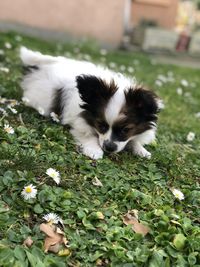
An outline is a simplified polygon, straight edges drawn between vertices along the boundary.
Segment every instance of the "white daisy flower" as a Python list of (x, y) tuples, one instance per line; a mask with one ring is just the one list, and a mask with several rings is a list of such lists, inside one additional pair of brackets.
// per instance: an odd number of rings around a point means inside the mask
[(5, 124), (4, 127), (4, 131), (8, 133), (9, 134), (14, 134), (14, 131), (13, 126), (12, 128), (9, 124)]
[(101, 55), (103, 56), (107, 55), (107, 50), (105, 49), (101, 49), (100, 52)]
[(0, 111), (4, 116), (8, 116), (8, 115), (5, 109), (1, 108), (0, 107)]
[(114, 62), (110, 62), (109, 65), (110, 68), (115, 68), (116, 67), (116, 63)]
[(0, 55), (4, 55), (4, 50), (0, 49)]
[(16, 109), (11, 107), (9, 104), (7, 107), (13, 114), (17, 114), (18, 113)]
[(181, 89), (180, 87), (176, 89), (176, 91), (178, 95), (182, 95), (183, 93), (182, 87)]
[(126, 66), (125, 65), (121, 65), (120, 68), (121, 71), (125, 71), (126, 70)]
[(20, 35), (16, 35), (15, 38), (16, 41), (21, 42), (22, 41), (22, 37)]
[(58, 123), (60, 122), (59, 118), (57, 114), (53, 112), (52, 113), (51, 111), (50, 116), (52, 119), (54, 121)]
[(54, 169), (53, 168), (49, 168), (46, 170), (46, 174), (52, 178), (56, 183), (57, 184), (61, 183), (60, 182), (60, 173)]
[(157, 81), (156, 79), (155, 84), (160, 87), (163, 85), (162, 81), (158, 80)]
[(0, 67), (0, 71), (7, 73), (9, 73), (10, 70), (8, 68), (4, 67)]
[(160, 74), (159, 74), (157, 78), (159, 80), (163, 82), (164, 83), (168, 82), (167, 81), (167, 79), (164, 75)]
[(24, 188), (21, 193), (21, 194), (25, 200), (28, 200), (36, 197), (37, 191), (36, 187), (31, 184), (29, 185), (24, 187)]
[(189, 132), (187, 136), (187, 141), (189, 142), (193, 141), (195, 137), (195, 133), (193, 132)]
[(0, 95), (0, 104), (5, 104), (7, 100), (6, 98), (2, 98)]
[(133, 73), (134, 72), (134, 68), (130, 66), (127, 68), (127, 69), (129, 73)]
[(40, 115), (44, 115), (44, 113), (45, 113), (43, 108), (39, 107), (38, 106), (38, 111)]
[(175, 197), (176, 198), (180, 200), (183, 200), (184, 199), (184, 195), (180, 190), (172, 188), (171, 191)]
[(62, 222), (61, 218), (56, 214), (54, 213), (49, 213), (45, 215), (44, 214), (43, 218), (47, 223), (52, 224), (57, 224), (58, 222)]
[(200, 112), (197, 112), (195, 115), (196, 118), (200, 118)]
[(12, 45), (8, 42), (7, 41), (4, 45), (7, 49), (11, 49), (12, 47)]
[(185, 87), (188, 87), (189, 85), (188, 81), (184, 79), (182, 80), (181, 81), (181, 85)]

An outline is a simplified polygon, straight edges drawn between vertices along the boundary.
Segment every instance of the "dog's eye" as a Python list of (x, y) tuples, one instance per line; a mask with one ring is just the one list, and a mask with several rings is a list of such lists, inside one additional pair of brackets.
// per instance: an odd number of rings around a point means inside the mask
[(121, 133), (125, 134), (128, 133), (129, 129), (128, 127), (125, 127), (121, 129)]
[(97, 125), (98, 131), (101, 133), (105, 133), (108, 129), (109, 127), (107, 123), (105, 122), (98, 122)]

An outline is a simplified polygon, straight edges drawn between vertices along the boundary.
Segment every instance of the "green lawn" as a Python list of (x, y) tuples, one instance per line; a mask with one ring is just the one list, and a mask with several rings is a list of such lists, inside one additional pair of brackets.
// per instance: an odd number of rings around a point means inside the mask
[[(20, 103), (14, 107), (17, 111), (15, 115), (8, 107), (8, 102), (0, 104), (0, 107), (6, 110), (7, 116), (0, 110), (0, 260), (0, 266), (10, 267), (79, 266), (148, 267), (167, 267), (200, 266), (200, 151), (200, 119), (197, 114), (200, 110), (200, 77), (199, 70), (195, 70), (166, 65), (158, 65), (143, 54), (115, 51), (111, 51), (106, 54), (93, 42), (66, 44), (47, 43), (40, 40), (19, 36), (15, 33), (5, 34), (0, 33), (0, 97), (21, 99), (20, 83), (21, 75), (21, 67), (17, 52), (21, 45), (47, 53), (70, 56), (74, 58), (84, 58), (110, 66), (116, 70), (136, 76), (137, 80), (153, 90), (164, 100), (165, 109), (160, 113), (157, 142), (148, 147), (152, 154), (152, 160), (141, 159), (126, 152), (111, 156), (106, 156), (101, 160), (95, 162), (78, 153), (73, 140), (67, 129), (49, 119), (45, 119), (36, 112)], [(39, 226), (43, 221), (42, 216), (53, 211), (63, 219), (64, 231), (69, 242), (67, 251), (69, 255), (61, 256), (51, 253), (43, 253), (44, 234), (40, 232)], [(123, 222), (123, 217), (129, 210), (138, 210), (139, 221), (152, 229), (145, 237), (133, 231), (130, 225), (126, 226)], [(22, 189), (29, 184), (36, 186), (37, 192), (36, 198), (26, 201), (21, 194)], [(44, 173), (48, 168), (59, 170), (62, 182), (58, 185)], [(177, 200), (171, 191), (172, 187), (178, 189), (185, 195), (185, 200)], [(23, 241), (30, 235), (34, 243), (30, 248), (23, 246)], [(5, 132), (4, 125), (9, 123), (14, 128), (15, 134)], [(195, 132), (194, 141), (187, 141), (188, 132)], [(101, 181), (102, 186), (94, 185), (95, 177)]]

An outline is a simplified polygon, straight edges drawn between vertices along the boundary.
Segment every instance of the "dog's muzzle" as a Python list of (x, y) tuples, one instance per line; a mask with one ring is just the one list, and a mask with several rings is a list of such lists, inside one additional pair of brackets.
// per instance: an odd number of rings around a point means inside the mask
[(113, 152), (115, 152), (117, 150), (117, 146), (114, 142), (107, 140), (103, 142), (103, 150), (110, 153)]

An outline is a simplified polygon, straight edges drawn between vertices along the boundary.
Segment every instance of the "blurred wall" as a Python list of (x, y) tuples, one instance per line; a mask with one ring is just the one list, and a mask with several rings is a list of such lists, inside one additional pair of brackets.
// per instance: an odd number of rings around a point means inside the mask
[(160, 26), (169, 29), (173, 29), (176, 25), (176, 21), (178, 9), (178, 6), (179, 0), (133, 0), (132, 9), (132, 22), (133, 26), (135, 26), (139, 24), (143, 19), (145, 20), (149, 20), (154, 21)]
[(92, 0), (0, 0), (0, 20), (25, 24), (36, 27), (54, 30), (64, 31), (73, 36), (86, 36), (95, 38), (105, 43), (115, 44), (119, 44), (122, 39), (124, 30), (124, 17), (125, 7), (127, 0), (102, 0), (98, 1)]

